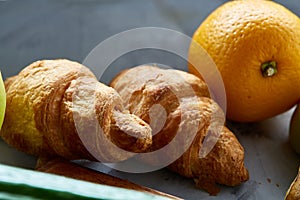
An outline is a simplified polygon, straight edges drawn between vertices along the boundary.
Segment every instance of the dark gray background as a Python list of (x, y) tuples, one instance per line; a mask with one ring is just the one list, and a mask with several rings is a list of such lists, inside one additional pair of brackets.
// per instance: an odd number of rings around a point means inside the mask
[[(149, 26), (170, 28), (181, 32), (191, 36), (196, 29), (209, 13), (225, 2), (225, 0), (187, 0), (183, 1), (177, 0), (5, 0), (7, 1), (0, 0), (0, 68), (4, 76), (7, 77), (15, 74), (27, 65), (36, 60), (42, 59), (65, 58), (81, 62), (94, 47), (102, 41), (113, 35), (126, 30), (139, 27)], [(175, 65), (172, 67), (185, 69), (185, 64), (164, 56), (159, 56), (158, 52), (152, 53), (152, 57), (156, 57), (157, 62), (163, 61), (170, 65)], [(300, 16), (300, 4), (298, 0), (282, 0), (277, 2), (279, 2)], [(136, 54), (123, 59), (123, 63), (124, 67), (133, 66), (141, 63), (143, 59), (140, 54)]]

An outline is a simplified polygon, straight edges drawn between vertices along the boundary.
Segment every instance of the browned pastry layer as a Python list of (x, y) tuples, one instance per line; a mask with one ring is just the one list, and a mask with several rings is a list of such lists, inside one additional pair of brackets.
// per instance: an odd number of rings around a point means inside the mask
[[(210, 98), (207, 86), (204, 82), (195, 76), (179, 70), (166, 70), (151, 66), (141, 66), (122, 71), (112, 82), (111, 86), (116, 89), (124, 100), (129, 111), (138, 116), (145, 121), (150, 124), (153, 131), (153, 143), (149, 151), (154, 151), (164, 147), (168, 144), (169, 150), (156, 157), (149, 159), (145, 159), (148, 163), (155, 164), (165, 158), (176, 155), (182, 151), (183, 155), (169, 166), (170, 169), (186, 177), (193, 178), (198, 186), (212, 194), (216, 194), (220, 191), (215, 184), (222, 184), (230, 186), (235, 186), (249, 179), (248, 172), (244, 165), (244, 151), (234, 134), (224, 127), (224, 114), (217, 104)], [(211, 151), (208, 144), (202, 145), (209, 132), (208, 141), (216, 143)], [(206, 151), (208, 154), (202, 158), (200, 154)], [(183, 136), (176, 138), (179, 132)]]
[(171, 199), (175, 199), (179, 200), (180, 198), (171, 195), (139, 185), (133, 183), (113, 176), (86, 168), (80, 166), (76, 164), (59, 158), (53, 159), (42, 159), (38, 161), (37, 170), (43, 172), (60, 175), (72, 178), (91, 182), (96, 183), (112, 186), (129, 189), (138, 191), (145, 192), (170, 198)]
[[(123, 104), (122, 100), (116, 91), (112, 88), (100, 83), (89, 69), (79, 63), (61, 59), (59, 60), (45, 60), (35, 62), (25, 68), (16, 76), (9, 78), (5, 81), (7, 96), (7, 106), (5, 120), (1, 132), (1, 136), (7, 143), (20, 150), (37, 156), (44, 155), (57, 155), (69, 159), (101, 159), (101, 161), (121, 161), (133, 155), (126, 151), (137, 152), (143, 152), (152, 144), (151, 133), (151, 128), (146, 123), (136, 116), (131, 114), (123, 108)], [(121, 147), (125, 151), (120, 150)]]
[(299, 200), (300, 198), (300, 167), (299, 170), (298, 174), (295, 179), (290, 186), (289, 190), (288, 190), (286, 195), (285, 200)]

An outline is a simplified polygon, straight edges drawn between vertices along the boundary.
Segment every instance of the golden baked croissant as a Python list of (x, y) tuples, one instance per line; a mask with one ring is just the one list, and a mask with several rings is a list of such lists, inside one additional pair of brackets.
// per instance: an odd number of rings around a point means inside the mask
[(286, 200), (299, 200), (300, 198), (300, 167), (299, 170), (298, 174), (295, 179), (290, 186), (290, 187), (287, 192), (285, 199)]
[(58, 155), (67, 159), (95, 159), (109, 162), (120, 161), (132, 156), (133, 152), (142, 152), (150, 146), (152, 142), (151, 129), (146, 123), (136, 116), (131, 114), (123, 108), (122, 100), (116, 91), (112, 88), (100, 83), (89, 69), (79, 63), (61, 59), (56, 60), (48, 60), (38, 61), (33, 63), (24, 69), (16, 76), (9, 78), (5, 81), (7, 96), (7, 105), (6, 114), (3, 126), (1, 130), (1, 137), (10, 145), (24, 152), (38, 156), (45, 155), (49, 156), (54, 155)]
[[(244, 165), (244, 151), (234, 134), (224, 127), (224, 114), (217, 104), (209, 97), (209, 93), (206, 84), (198, 78), (191, 74), (177, 70), (166, 70), (151, 66), (141, 66), (125, 70), (115, 77), (110, 85), (117, 90), (126, 104), (126, 108), (133, 114), (137, 115), (146, 122), (150, 124), (153, 131), (152, 145), (149, 151), (153, 152), (168, 145), (168, 151), (161, 152), (155, 157), (143, 159), (148, 163), (156, 164), (176, 155), (181, 155), (176, 161), (169, 165), (170, 169), (186, 177), (193, 178), (198, 186), (204, 189), (213, 195), (218, 193), (219, 189), (215, 184), (222, 184), (230, 186), (235, 186), (249, 179), (248, 172)], [(205, 138), (209, 134), (208, 140), (216, 143), (210, 152), (204, 152), (211, 150), (203, 145)], [(215, 126), (219, 123), (219, 134), (214, 133), (209, 125)], [(179, 132), (182, 136), (179, 139), (175, 137)], [(205, 157), (200, 155), (204, 155), (208, 153)]]
[(126, 180), (121, 179), (107, 174), (83, 167), (79, 165), (66, 160), (60, 158), (48, 159), (43, 158), (38, 160), (36, 170), (43, 172), (48, 173), (65, 176), (66, 177), (82, 180), (95, 183), (118, 187), (139, 191), (153, 194), (166, 197), (170, 199), (175, 199), (179, 200), (180, 198), (171, 195), (149, 188), (135, 184)]

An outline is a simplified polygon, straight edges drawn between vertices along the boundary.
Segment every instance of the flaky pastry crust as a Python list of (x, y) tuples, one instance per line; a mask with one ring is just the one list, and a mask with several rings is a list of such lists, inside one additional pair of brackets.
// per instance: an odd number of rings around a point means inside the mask
[(5, 81), (7, 96), (7, 107), (5, 119), (1, 132), (1, 137), (10, 145), (24, 152), (38, 156), (58, 155), (67, 159), (85, 159), (106, 161), (109, 162), (120, 161), (132, 156), (134, 152), (142, 152), (150, 146), (152, 142), (151, 129), (144, 121), (124, 109), (122, 100), (118, 93), (112, 88), (100, 83), (89, 69), (79, 63), (62, 59), (56, 60), (44, 60), (35, 62), (25, 68), (16, 76), (9, 78)]
[[(248, 172), (244, 165), (244, 150), (235, 136), (231, 131), (224, 126), (224, 115), (222, 111), (219, 107), (210, 97), (207, 86), (202, 80), (191, 74), (182, 71), (170, 69), (166, 70), (151, 66), (141, 66), (122, 71), (111, 83), (111, 86), (117, 90), (126, 103), (126, 107), (131, 112), (150, 124), (153, 131), (153, 143), (149, 151), (155, 151), (167, 145), (170, 146), (169, 150), (158, 157), (146, 160), (147, 163), (154, 164), (169, 156), (177, 155), (179, 151), (183, 152), (181, 156), (176, 161), (169, 165), (169, 169), (186, 177), (192, 178), (196, 181), (196, 185), (214, 195), (218, 193), (219, 189), (215, 184), (222, 184), (230, 186), (235, 186), (249, 179)], [(216, 142), (211, 151), (208, 145), (210, 141)], [(174, 136), (180, 132), (183, 136), (178, 139)], [(206, 138), (208, 138), (208, 142), (203, 145)], [(201, 153), (204, 153), (202, 158)]]

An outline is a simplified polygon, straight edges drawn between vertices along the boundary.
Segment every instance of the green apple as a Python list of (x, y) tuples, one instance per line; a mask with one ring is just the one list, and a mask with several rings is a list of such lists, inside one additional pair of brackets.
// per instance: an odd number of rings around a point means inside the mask
[(299, 103), (293, 114), (291, 119), (290, 124), (289, 137), (290, 143), (295, 151), (299, 154), (300, 154), (300, 105)]
[(3, 122), (5, 113), (6, 105), (6, 95), (5, 88), (2, 77), (1, 70), (0, 72), (0, 129), (1, 129)]

